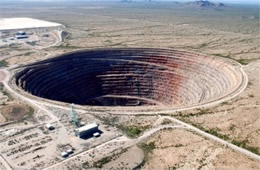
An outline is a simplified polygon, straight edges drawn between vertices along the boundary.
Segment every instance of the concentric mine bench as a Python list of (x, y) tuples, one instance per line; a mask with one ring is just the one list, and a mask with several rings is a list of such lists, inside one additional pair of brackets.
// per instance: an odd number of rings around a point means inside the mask
[(242, 78), (241, 72), (230, 64), (212, 57), (195, 54), (189, 52), (173, 50), (159, 49), (125, 48), (121, 49), (102, 49), (81, 51), (70, 53), (28, 65), (22, 70), (15, 75), (16, 84), (21, 88), (35, 96), (58, 101), (83, 105), (108, 106), (136, 106), (145, 105), (182, 106), (186, 106), (213, 101), (231, 93), (239, 86)]

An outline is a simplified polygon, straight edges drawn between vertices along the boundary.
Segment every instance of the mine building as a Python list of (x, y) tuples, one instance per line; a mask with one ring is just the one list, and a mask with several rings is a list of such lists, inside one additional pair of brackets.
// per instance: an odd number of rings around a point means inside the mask
[(69, 156), (70, 155), (66, 152), (61, 152), (61, 157), (65, 158)]
[(18, 36), (22, 35), (26, 35), (26, 32), (22, 31), (19, 31), (15, 34)]
[(56, 128), (54, 126), (48, 123), (48, 124), (45, 125), (45, 127), (49, 130), (54, 130)]
[(16, 39), (25, 39), (29, 37), (28, 35), (16, 35)]
[(96, 138), (100, 136), (100, 133), (99, 132), (95, 132), (93, 135), (93, 137), (97, 137)]
[(73, 149), (69, 149), (65, 151), (69, 154), (69, 155), (73, 153)]
[(87, 136), (93, 136), (93, 134), (99, 131), (98, 126), (99, 125), (95, 123), (91, 123), (91, 124), (86, 125), (79, 128), (75, 130), (76, 137), (77, 136), (80, 138)]
[(29, 35), (25, 34), (27, 33), (23, 31), (19, 31), (17, 32), (15, 37), (17, 38), (15, 39), (25, 39), (29, 37)]

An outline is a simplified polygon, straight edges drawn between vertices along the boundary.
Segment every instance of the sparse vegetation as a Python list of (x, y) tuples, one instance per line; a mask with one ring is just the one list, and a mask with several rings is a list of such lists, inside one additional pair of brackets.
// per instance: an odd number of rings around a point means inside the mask
[(236, 60), (236, 61), (243, 65), (246, 65), (250, 62), (248, 60), (244, 59), (240, 59)]
[(8, 91), (6, 91), (3, 84), (1, 82), (0, 85), (0, 90), (2, 93), (4, 95), (8, 97), (8, 100), (13, 100), (12, 96), (11, 95)]
[(153, 152), (153, 151), (156, 147), (155, 142), (151, 142), (147, 144), (146, 143), (142, 143), (138, 146), (143, 150), (145, 157), (146, 160), (147, 158), (149, 153)]
[(232, 58), (231, 53), (226, 54), (228, 55), (220, 54), (213, 54), (216, 56), (226, 58)]
[(54, 46), (54, 48), (58, 48), (71, 49), (79, 49), (84, 47), (82, 47), (68, 44), (63, 44), (59, 46)]
[(182, 117), (183, 118), (188, 117), (199, 116), (207, 114), (212, 114), (212, 111), (209, 109), (197, 109), (198, 112), (186, 114), (184, 114), (181, 112), (178, 113), (177, 117)]
[(220, 104), (222, 105), (229, 105), (230, 103), (226, 101), (225, 101)]
[(105, 124), (109, 126), (116, 126), (118, 121), (117, 117), (114, 117), (110, 115), (106, 117), (103, 117), (98, 115), (94, 115), (95, 117), (99, 119)]
[(198, 48), (203, 48), (207, 46), (209, 44), (205, 43), (201, 43), (203, 44), (200, 44)]
[(229, 137), (227, 135), (217, 132), (220, 130), (218, 129), (206, 129), (202, 127), (200, 127), (202, 130), (208, 133), (218, 137), (225, 140), (229, 140)]
[(102, 168), (103, 166), (104, 165), (112, 160), (113, 156), (109, 156), (105, 157), (94, 163), (93, 166), (97, 168)]
[(150, 127), (151, 126), (131, 126), (121, 125), (116, 126), (121, 130), (129, 137), (133, 138), (137, 137), (144, 131)]
[(83, 163), (82, 164), (82, 168), (86, 169), (89, 168), (90, 165), (89, 162), (85, 162)]
[(254, 98), (254, 95), (253, 94), (249, 94), (248, 97), (253, 98)]
[(26, 43), (32, 46), (35, 46), (37, 42), (35, 41), (30, 41), (26, 42)]
[(161, 124), (162, 125), (166, 125), (172, 123), (172, 121), (166, 118), (164, 119), (163, 120)]
[(227, 135), (217, 132), (221, 130), (217, 129), (207, 129), (200, 125), (201, 124), (196, 124), (186, 119), (182, 118), (181, 120), (182, 120), (190, 124), (195, 127), (208, 133), (218, 137), (224, 140), (229, 141), (233, 144), (248, 150), (256, 154), (260, 155), (260, 149), (257, 147), (253, 147), (248, 145), (248, 140), (244, 140), (240, 141), (241, 140), (232, 139)]
[(27, 52), (23, 55), (25, 56), (29, 56), (34, 53), (32, 52)]
[(9, 96), (8, 97), (11, 101), (12, 97), (6, 90), (5, 90), (2, 91), (3, 95)]
[(219, 56), (220, 57), (232, 59), (243, 65), (246, 65), (253, 61), (259, 59), (257, 58), (247, 59), (243, 58), (239, 59), (235, 59), (231, 54), (231, 53), (226, 54), (228, 55), (220, 54), (214, 54), (215, 56)]
[(177, 144), (173, 147), (182, 147), (184, 145), (182, 144)]
[(179, 164), (176, 164), (172, 167), (167, 168), (167, 170), (177, 170), (179, 168)]
[(30, 106), (26, 114), (30, 117), (32, 117), (34, 113), (34, 109), (31, 107)]
[(198, 115), (211, 114), (213, 112), (209, 110), (211, 109), (197, 109), (200, 111), (196, 114)]
[(128, 125), (123, 124), (119, 124), (117, 117), (106, 117), (106, 118), (96, 115), (95, 115), (98, 119), (102, 120), (104, 124), (111, 126), (114, 126), (119, 129), (129, 137), (134, 138), (138, 137), (141, 133), (150, 128), (151, 127), (147, 125), (147, 126)]
[(226, 54), (228, 55), (220, 54), (214, 54), (215, 56), (219, 56), (220, 57), (232, 59), (238, 62), (243, 65), (246, 65), (250, 63), (253, 59), (249, 60), (250, 59), (242, 59), (244, 58), (240, 59), (235, 59), (231, 54), (231, 53)]
[(233, 131), (234, 130), (236, 126), (233, 124), (231, 124), (231, 127), (230, 125), (229, 130)]
[[(122, 149), (120, 152), (116, 152), (115, 154), (115, 152), (111, 155), (104, 157), (101, 159), (93, 163), (93, 167), (98, 168), (103, 168), (104, 165), (110, 162), (120, 155), (121, 154), (127, 151), (129, 149), (126, 148)], [(83, 163), (85, 168), (89, 168), (90, 166), (91, 165), (87, 162), (85, 162)]]
[(248, 86), (254, 85), (253, 84), (250, 80), (248, 83)]
[(8, 66), (8, 62), (4, 60), (1, 60), (0, 63), (0, 68), (3, 67), (7, 67)]
[(260, 155), (260, 148), (256, 147), (248, 146), (248, 140), (243, 140), (241, 141), (239, 140), (234, 139), (230, 142), (233, 144), (248, 150), (256, 154)]

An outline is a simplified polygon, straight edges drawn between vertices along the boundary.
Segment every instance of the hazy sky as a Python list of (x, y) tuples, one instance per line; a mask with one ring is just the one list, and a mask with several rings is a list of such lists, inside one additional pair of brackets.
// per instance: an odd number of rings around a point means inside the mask
[[(260, 0), (208, 0), (212, 2), (216, 2), (231, 3), (236, 3), (251, 4), (260, 4)], [(194, 1), (198, 1), (196, 0), (153, 0), (156, 1), (174, 1), (183, 2)]]
[[(208, 1), (216, 2), (231, 3), (236, 3), (251, 4), (259, 4), (260, 2), (260, 0), (210, 0)], [(181, 2), (182, 1), (195, 1), (193, 0), (176, 0)]]
[[(214, 2), (233, 3), (250, 4), (260, 4), (260, 0), (208, 0)], [(20, 1), (49, 1), (47, 2), (56, 1), (82, 1), (80, 0), (17, 0)], [(152, 0), (155, 1), (172, 1), (183, 2), (194, 1), (198, 1), (196, 0)], [(81, 0), (84, 1), (121, 1), (119, 0)], [(14, 0), (0, 0), (1, 1), (16, 1)], [(146, 1), (144, 0), (131, 0), (134, 1)]]

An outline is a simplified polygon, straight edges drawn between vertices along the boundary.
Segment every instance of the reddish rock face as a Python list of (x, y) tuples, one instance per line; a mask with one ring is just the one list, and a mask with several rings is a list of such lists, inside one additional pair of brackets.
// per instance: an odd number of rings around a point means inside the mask
[(144, 105), (148, 106), (152, 105), (177, 106), (187, 106), (199, 103), (205, 103), (222, 97), (232, 92), (238, 86), (241, 79), (241, 73), (230, 65), (223, 62), (212, 57), (204, 56), (183, 51), (159, 49), (124, 48), (122, 49), (101, 49), (80, 51), (66, 54), (26, 66), (23, 70), (16, 74), (16, 84), (23, 89), (33, 95), (44, 98), (69, 103), (73, 103), (83, 105), (108, 106), (139, 106)]

